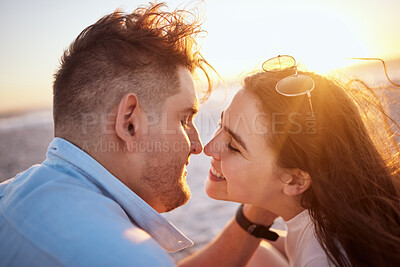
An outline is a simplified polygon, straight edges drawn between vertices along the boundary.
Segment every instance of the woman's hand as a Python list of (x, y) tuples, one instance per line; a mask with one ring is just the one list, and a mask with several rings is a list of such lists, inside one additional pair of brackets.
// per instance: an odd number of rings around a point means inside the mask
[(270, 211), (251, 204), (245, 204), (243, 208), (243, 212), (246, 218), (252, 222), (257, 224), (266, 225), (270, 225), (274, 222), (273, 221), (279, 216), (274, 213)]

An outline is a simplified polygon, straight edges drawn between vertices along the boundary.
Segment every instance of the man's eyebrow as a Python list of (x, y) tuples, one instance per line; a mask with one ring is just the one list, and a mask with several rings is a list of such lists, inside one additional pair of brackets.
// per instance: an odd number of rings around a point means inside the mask
[(199, 110), (197, 105), (194, 105), (196, 106), (184, 108), (182, 111), (182, 113), (191, 113), (189, 114), (193, 115), (197, 114)]
[(191, 113), (189, 114), (194, 115), (198, 113), (199, 111), (199, 103), (197, 99), (195, 99), (194, 103), (192, 105), (185, 108), (183, 110), (184, 113)]

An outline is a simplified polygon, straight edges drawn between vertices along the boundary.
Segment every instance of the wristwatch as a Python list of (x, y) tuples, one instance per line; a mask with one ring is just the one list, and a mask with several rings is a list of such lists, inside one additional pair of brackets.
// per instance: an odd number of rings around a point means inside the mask
[(239, 225), (247, 232), (252, 235), (258, 238), (261, 238), (266, 239), (271, 241), (275, 241), (277, 240), (279, 236), (278, 234), (274, 232), (269, 230), (272, 224), (268, 226), (260, 225), (261, 224), (256, 224), (250, 221), (244, 216), (243, 211), (243, 206), (245, 205), (241, 204), (236, 213), (236, 220)]

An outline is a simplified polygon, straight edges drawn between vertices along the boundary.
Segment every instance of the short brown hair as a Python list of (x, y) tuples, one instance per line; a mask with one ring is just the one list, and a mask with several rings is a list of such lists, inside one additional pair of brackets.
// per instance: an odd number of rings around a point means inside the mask
[(94, 24), (84, 29), (64, 53), (59, 69), (56, 73), (53, 88), (53, 113), (56, 132), (57, 137), (57, 128), (69, 129), (70, 125), (81, 121), (82, 114), (88, 113), (109, 112), (127, 92), (134, 92), (147, 109), (158, 107), (162, 100), (178, 92), (179, 84), (177, 77), (177, 66), (183, 66), (192, 72), (197, 68), (202, 69), (208, 80), (208, 90), (206, 96), (211, 92), (212, 84), (206, 69), (211, 67), (198, 51), (195, 39), (196, 35), (201, 32), (199, 19), (196, 14), (188, 11), (178, 10), (171, 12), (162, 11), (166, 4), (162, 3), (139, 7), (129, 15), (118, 10), (102, 18)]

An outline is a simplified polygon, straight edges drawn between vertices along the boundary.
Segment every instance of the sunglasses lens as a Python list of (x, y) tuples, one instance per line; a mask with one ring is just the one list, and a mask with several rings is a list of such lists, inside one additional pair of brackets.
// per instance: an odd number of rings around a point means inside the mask
[(262, 66), (263, 70), (266, 71), (272, 72), (277, 71), (287, 70), (293, 68), (296, 64), (295, 60), (293, 57), (283, 55), (285, 56), (280, 56), (272, 58), (264, 62)]
[(280, 93), (284, 95), (291, 96), (301, 95), (307, 93), (307, 91), (310, 92), (314, 89), (314, 82), (312, 78), (306, 75), (299, 74), (297, 75), (292, 75), (285, 78), (279, 81), (276, 85), (276, 90)]

